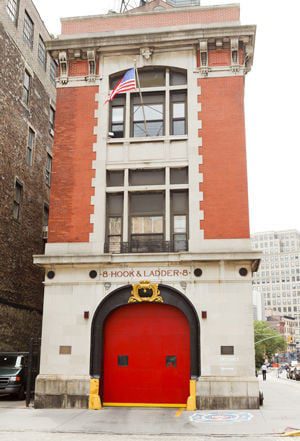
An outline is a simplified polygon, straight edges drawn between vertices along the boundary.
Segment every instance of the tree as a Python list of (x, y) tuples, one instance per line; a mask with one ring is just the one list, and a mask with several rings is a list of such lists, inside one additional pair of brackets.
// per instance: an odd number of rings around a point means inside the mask
[(275, 353), (280, 352), (286, 350), (287, 344), (283, 336), (277, 331), (273, 329), (269, 326), (268, 322), (262, 321), (254, 321), (255, 347), (255, 357), (256, 367), (259, 368), (264, 362), (266, 358), (270, 360)]

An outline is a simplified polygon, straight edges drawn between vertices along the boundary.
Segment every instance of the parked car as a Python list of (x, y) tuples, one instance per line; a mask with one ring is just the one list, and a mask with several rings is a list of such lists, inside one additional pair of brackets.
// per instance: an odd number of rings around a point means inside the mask
[(20, 352), (6, 352), (8, 353), (0, 352), (0, 396), (7, 395), (15, 396), (16, 398), (21, 400), (25, 398), (26, 383), (27, 365), (28, 357), (28, 353)]

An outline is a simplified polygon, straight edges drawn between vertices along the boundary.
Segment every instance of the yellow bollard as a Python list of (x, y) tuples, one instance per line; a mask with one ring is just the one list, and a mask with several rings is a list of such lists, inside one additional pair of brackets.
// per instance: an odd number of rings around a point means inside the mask
[(89, 405), (89, 409), (92, 410), (100, 410), (102, 407), (100, 398), (99, 393), (99, 388), (100, 380), (98, 379), (91, 379), (90, 382), (90, 386)]
[(187, 405), (186, 410), (188, 411), (192, 411), (196, 410), (196, 380), (190, 380), (190, 395), (187, 400)]

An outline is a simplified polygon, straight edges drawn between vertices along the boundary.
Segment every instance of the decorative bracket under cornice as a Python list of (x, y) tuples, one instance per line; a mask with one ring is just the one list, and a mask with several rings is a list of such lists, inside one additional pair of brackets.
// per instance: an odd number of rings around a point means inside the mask
[(61, 84), (67, 84), (68, 82), (68, 67), (67, 52), (65, 51), (61, 52), (59, 52), (58, 56), (60, 71), (59, 80)]
[(96, 78), (96, 51), (93, 49), (89, 50), (87, 50), (88, 70), (88, 75), (85, 79), (89, 82), (95, 82)]

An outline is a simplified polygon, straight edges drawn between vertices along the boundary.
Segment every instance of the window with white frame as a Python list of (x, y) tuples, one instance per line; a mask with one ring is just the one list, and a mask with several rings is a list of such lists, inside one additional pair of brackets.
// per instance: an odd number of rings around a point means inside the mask
[[(140, 84), (140, 90), (135, 90), (117, 95), (115, 99), (110, 103), (110, 119), (109, 130), (113, 138), (129, 138), (175, 136), (187, 135), (187, 75), (186, 70), (182, 69), (155, 67), (147, 67), (136, 70), (139, 80), (136, 85)], [(125, 73), (121, 72), (110, 76), (110, 89), (112, 90)], [(126, 118), (130, 119), (126, 125)]]
[[(106, 252), (116, 253), (129, 252), (137, 253), (158, 252), (178, 252), (187, 250), (188, 238), (188, 167), (171, 167), (173, 168), (145, 169), (107, 170), (106, 181), (107, 192), (106, 199)], [(155, 186), (155, 190), (151, 190), (151, 186)]]
[(34, 34), (34, 24), (30, 16), (26, 10), (25, 9), (24, 19), (23, 36), (23, 40), (27, 43), (30, 48), (33, 48)]
[(22, 102), (26, 105), (30, 104), (29, 103), (30, 94), (31, 80), (31, 76), (27, 70), (25, 70), (24, 75), (23, 81), (22, 96)]
[(33, 154), (35, 139), (35, 133), (31, 127), (29, 127), (28, 134), (27, 144), (26, 155), (26, 163), (30, 166), (32, 165), (33, 161)]
[(8, 14), (12, 21), (16, 24), (17, 22), (18, 16), (19, 0), (7, 0), (6, 9)]

